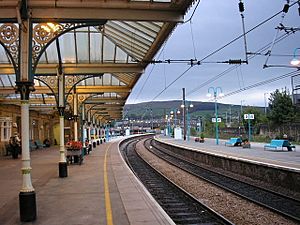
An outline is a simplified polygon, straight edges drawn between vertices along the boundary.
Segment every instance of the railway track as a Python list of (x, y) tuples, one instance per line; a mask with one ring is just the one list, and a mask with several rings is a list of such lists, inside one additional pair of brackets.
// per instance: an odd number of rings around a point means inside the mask
[(145, 147), (154, 154), (162, 159), (175, 166), (195, 176), (210, 182), (220, 187), (236, 194), (242, 197), (261, 205), (279, 213), (286, 217), (295, 221), (300, 222), (300, 202), (296, 199), (271, 191), (252, 185), (230, 177), (214, 172), (193, 163), (187, 160), (182, 157), (175, 154), (159, 145), (154, 139), (147, 139), (145, 142)]
[(124, 158), (133, 171), (156, 200), (170, 217), (176, 224), (211, 224), (215, 225), (224, 224), (232, 224), (232, 223), (203, 204), (170, 181), (154, 169), (138, 155), (135, 149), (136, 147), (136, 143), (140, 140), (131, 140), (120, 147), (121, 151)]

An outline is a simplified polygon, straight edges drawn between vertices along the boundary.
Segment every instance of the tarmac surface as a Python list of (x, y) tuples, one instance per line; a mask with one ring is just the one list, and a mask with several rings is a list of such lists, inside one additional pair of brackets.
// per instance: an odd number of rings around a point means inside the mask
[(132, 224), (139, 225), (174, 224), (170, 219), (144, 188), (129, 169), (121, 157), (118, 150), (119, 139), (113, 139), (112, 141), (97, 146), (90, 154), (85, 157), (82, 165), (72, 164), (68, 166), (68, 178), (58, 178), (58, 172), (59, 150), (58, 146), (37, 150), (31, 152), (32, 182), (36, 193), (37, 215), (37, 221), (26, 223), (20, 223), (18, 196), (22, 185), (21, 164), (21, 159), (13, 159), (9, 156), (0, 158), (0, 225), (7, 225), (24, 224), (61, 225), (100, 224), (111, 225), (116, 224), (125, 225)]
[(195, 142), (193, 137), (190, 138), (190, 140), (177, 140), (173, 138), (166, 136), (161, 135), (156, 138), (171, 144), (176, 145), (182, 146), (186, 148), (192, 148), (199, 151), (203, 151), (228, 157), (233, 157), (244, 160), (251, 161), (273, 165), (277, 167), (283, 167), (295, 170), (300, 172), (300, 145), (295, 145), (296, 149), (293, 151), (287, 151), (285, 147), (284, 150), (264, 150), (264, 145), (269, 143), (263, 143), (251, 142), (251, 148), (233, 147), (225, 146), (225, 142), (229, 140), (219, 139), (219, 145), (216, 145), (215, 139), (206, 138), (204, 143)]

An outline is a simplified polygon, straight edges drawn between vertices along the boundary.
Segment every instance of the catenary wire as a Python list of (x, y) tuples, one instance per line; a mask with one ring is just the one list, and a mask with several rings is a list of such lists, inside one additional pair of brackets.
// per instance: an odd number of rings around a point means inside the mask
[(260, 86), (274, 82), (285, 78), (293, 76), (299, 74), (299, 71), (293, 71), (279, 76), (274, 78), (269, 79), (262, 81), (259, 82), (248, 86), (237, 90), (226, 94), (224, 96), (217, 98), (220, 99), (224, 98), (230, 96), (231, 96), (238, 93), (254, 88)]
[[(215, 54), (233, 43), (243, 37), (247, 34), (251, 32), (264, 24), (277, 16), (282, 13), (282, 10), (261, 22), (257, 25), (251, 28), (251, 29), (235, 38), (231, 41), (207, 55), (200, 60), (199, 59), (199, 64), (201, 64), (201, 62)], [(165, 91), (173, 84), (179, 79), (183, 76), (189, 71), (192, 66), (182, 73), (172, 82), (166, 87), (157, 95), (151, 100), (151, 102), (155, 100), (158, 97)], [(223, 71), (220, 76), (220, 77), (224, 75), (228, 72)], [(295, 2), (291, 4), (290, 7), (294, 6), (297, 2)], [(230, 68), (235, 68), (238, 66), (234, 66)], [(225, 72), (225, 74), (223, 73)]]
[[(241, 67), (241, 65), (235, 65), (228, 68), (222, 72), (206, 81), (189, 92), (187, 93), (187, 97), (188, 96), (199, 90), (209, 84), (225, 75), (235, 69), (239, 67)], [(249, 60), (253, 59), (257, 54), (258, 53), (265, 51), (269, 47), (272, 42), (270, 42), (257, 51), (255, 53), (249, 57)], [(278, 38), (275, 43), (277, 43), (283, 40), (291, 34), (292, 33), (285, 33)]]

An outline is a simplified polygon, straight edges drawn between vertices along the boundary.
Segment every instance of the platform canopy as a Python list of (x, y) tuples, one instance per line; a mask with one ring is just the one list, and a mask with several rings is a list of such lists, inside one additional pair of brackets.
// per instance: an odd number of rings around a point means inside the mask
[(29, 15), (32, 28), (31, 48), (32, 62), (32, 75), (36, 90), (30, 94), (30, 108), (46, 113), (54, 113), (57, 105), (57, 70), (61, 67), (65, 77), (66, 99), (72, 110), (72, 100), (76, 93), (78, 97), (79, 105), (83, 104), (93, 111), (102, 120), (122, 119), (123, 107), (131, 91), (149, 63), (170, 35), (177, 23), (183, 22), (183, 18), (187, 11), (196, 0), (25, 0), (21, 1), (13, 0), (1, 0), (0, 6), (0, 104), (20, 104), (20, 95), (15, 93), (15, 85), (20, 55), (19, 32), (24, 14)]

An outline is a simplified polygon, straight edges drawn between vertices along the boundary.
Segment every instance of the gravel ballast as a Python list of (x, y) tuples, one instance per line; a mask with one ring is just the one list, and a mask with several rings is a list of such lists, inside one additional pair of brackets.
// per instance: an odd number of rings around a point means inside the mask
[(235, 224), (248, 225), (255, 225), (253, 224), (262, 225), (294, 225), (298, 224), (278, 214), (235, 195), (216, 186), (198, 178), (188, 173), (169, 164), (156, 156), (144, 148), (143, 143), (139, 142), (137, 145), (137, 151), (140, 156), (146, 160), (149, 164), (162, 173), (175, 183), (193, 195), (209, 207), (213, 209)]

